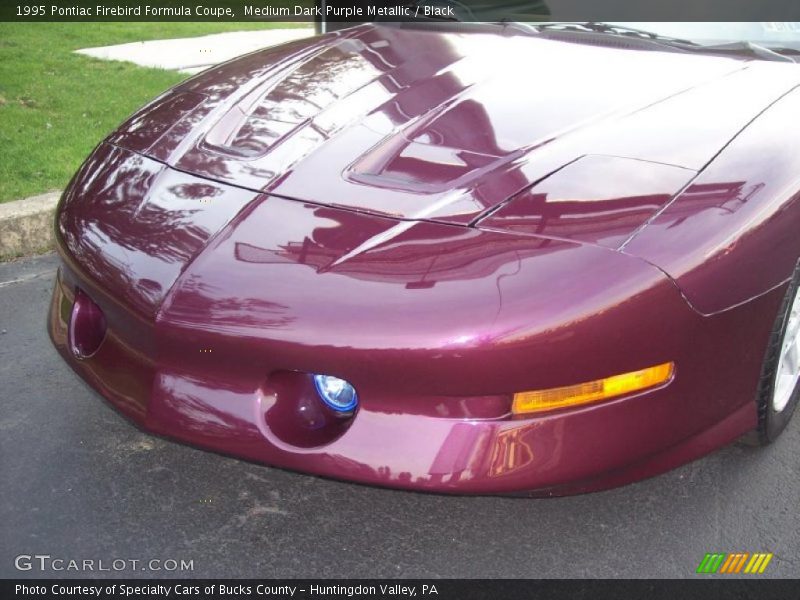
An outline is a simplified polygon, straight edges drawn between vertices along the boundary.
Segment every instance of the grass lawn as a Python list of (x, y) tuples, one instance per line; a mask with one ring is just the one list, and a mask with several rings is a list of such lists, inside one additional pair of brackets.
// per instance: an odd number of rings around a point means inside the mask
[(149, 100), (188, 75), (173, 71), (144, 68), (128, 63), (98, 60), (73, 53), (76, 49), (147, 40), (197, 36), (223, 32), (289, 26), (285, 23), (0, 23), (0, 203), (52, 190), (63, 188), (93, 147), (131, 113)]

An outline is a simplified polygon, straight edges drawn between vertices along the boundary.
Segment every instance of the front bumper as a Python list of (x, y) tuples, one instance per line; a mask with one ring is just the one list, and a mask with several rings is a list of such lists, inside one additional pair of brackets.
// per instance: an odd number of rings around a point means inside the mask
[[(185, 340), (185, 345), (164, 339), (157, 322), (148, 323), (116, 302), (113, 296), (65, 265), (56, 280), (49, 317), (49, 331), (55, 346), (71, 367), (109, 402), (144, 429), (194, 445), (262, 463), (323, 476), (390, 487), (450, 493), (529, 493), (548, 496), (596, 490), (656, 474), (702, 455), (735, 439), (756, 426), (755, 404), (752, 400), (761, 360), (743, 361), (733, 339), (719, 339), (718, 353), (728, 354), (695, 366), (706, 350), (703, 343), (687, 344), (685, 356), (676, 357), (677, 377), (665, 387), (592, 406), (528, 418), (512, 418), (504, 413), (502, 398), (452, 399), (421, 398), (416, 401), (368, 392), (354, 418), (331, 437), (306, 443), (291, 433), (284, 435), (274, 419), (299, 419), (300, 403), (296, 411), (280, 409), (280, 383), (268, 372), (198, 351), (198, 340)], [(98, 352), (85, 360), (74, 357), (67, 339), (69, 317), (76, 287), (85, 291), (104, 309), (109, 329)], [(768, 333), (757, 317), (778, 301), (781, 289), (751, 303), (713, 318), (701, 318), (704, 330), (693, 332), (698, 338), (729, 329), (753, 340)], [(725, 377), (700, 379), (699, 374), (726, 363), (737, 366)]]

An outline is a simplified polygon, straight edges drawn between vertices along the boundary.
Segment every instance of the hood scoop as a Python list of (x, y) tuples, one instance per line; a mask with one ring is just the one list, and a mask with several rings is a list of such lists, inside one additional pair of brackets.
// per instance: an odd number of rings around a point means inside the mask
[(362, 56), (366, 45), (358, 39), (344, 39), (324, 51), (313, 56), (277, 82), (271, 81), (251, 91), (227, 111), (208, 131), (202, 141), (202, 146), (235, 157), (254, 159), (263, 155), (334, 104), (380, 76), (380, 72)]

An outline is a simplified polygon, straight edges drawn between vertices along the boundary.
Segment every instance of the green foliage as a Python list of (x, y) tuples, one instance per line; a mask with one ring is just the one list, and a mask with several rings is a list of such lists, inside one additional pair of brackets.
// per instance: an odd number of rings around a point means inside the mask
[(87, 23), (0, 23), (0, 203), (63, 187), (95, 145), (137, 108), (187, 76), (178, 72), (138, 67), (134, 64), (114, 61), (102, 61), (73, 53), (76, 49), (139, 41), (197, 36), (230, 31), (285, 27), (287, 23), (242, 22), (220, 23), (197, 22)]

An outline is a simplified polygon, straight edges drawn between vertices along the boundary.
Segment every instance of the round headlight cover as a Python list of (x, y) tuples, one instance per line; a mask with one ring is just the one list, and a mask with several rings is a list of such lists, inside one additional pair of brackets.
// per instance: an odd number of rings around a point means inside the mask
[(358, 403), (358, 399), (357, 394), (353, 386), (345, 380), (333, 376), (317, 374), (313, 376), (316, 389), (320, 397), (325, 404), (337, 412), (348, 413), (353, 411), (356, 407)]

